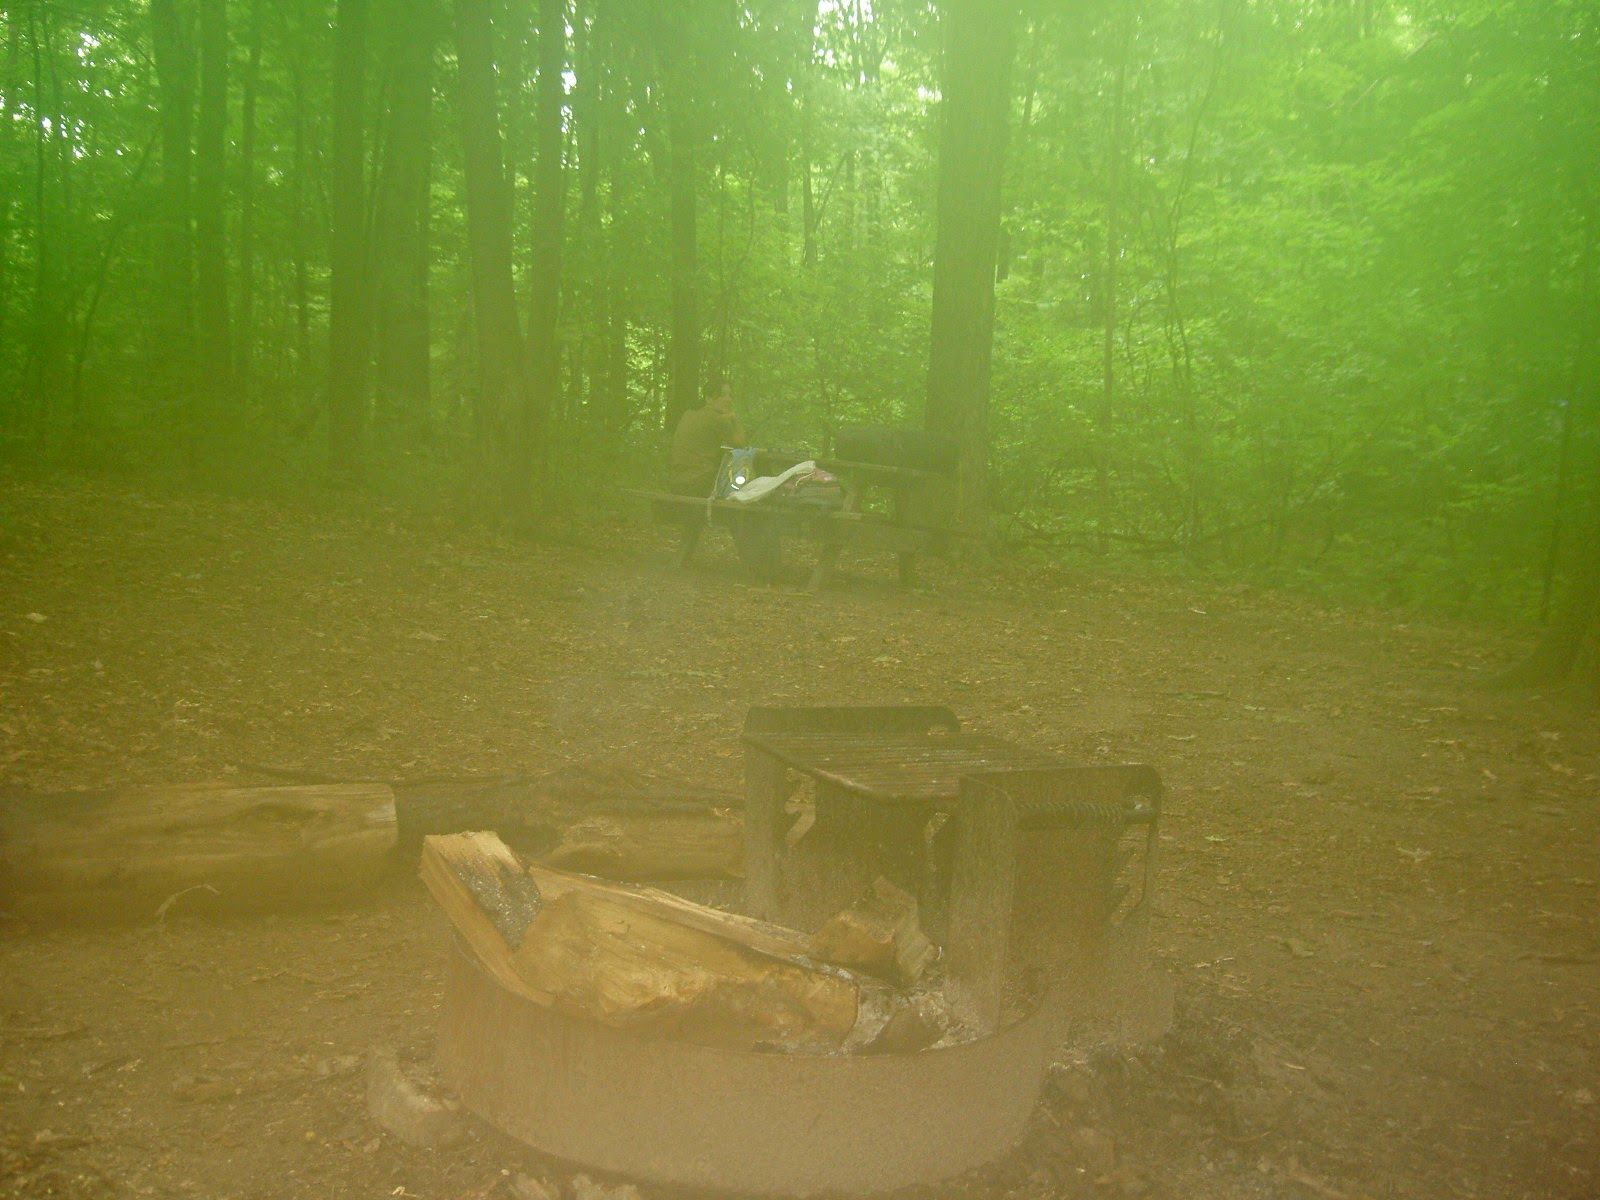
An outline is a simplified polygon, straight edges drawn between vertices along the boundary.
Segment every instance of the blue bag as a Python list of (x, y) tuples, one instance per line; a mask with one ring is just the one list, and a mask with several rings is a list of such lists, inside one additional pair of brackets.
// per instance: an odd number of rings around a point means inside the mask
[(727, 448), (724, 453), (710, 498), (714, 500), (725, 499), (754, 475), (756, 452), (754, 448)]

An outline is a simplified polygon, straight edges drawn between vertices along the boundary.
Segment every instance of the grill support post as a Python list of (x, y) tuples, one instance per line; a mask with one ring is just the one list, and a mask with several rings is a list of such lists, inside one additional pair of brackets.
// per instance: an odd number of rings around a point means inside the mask
[(763, 752), (747, 749), (745, 760), (746, 792), (745, 830), (746, 858), (746, 911), (760, 920), (774, 920), (777, 915), (777, 892), (780, 849), (784, 840), (783, 809), (789, 793), (787, 768), (781, 761)]
[(1009, 795), (976, 779), (964, 780), (954, 824), (954, 844), (948, 912), (948, 930), (944, 944), (947, 990), (953, 1007), (963, 1019), (985, 1032), (996, 1028), (1001, 1017), (1005, 972), (1011, 940), (1017, 873), (1018, 809)]

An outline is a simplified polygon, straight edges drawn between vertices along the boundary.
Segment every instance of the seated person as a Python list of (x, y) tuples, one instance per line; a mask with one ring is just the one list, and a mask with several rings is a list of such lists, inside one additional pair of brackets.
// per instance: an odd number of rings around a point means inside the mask
[[(748, 441), (743, 425), (735, 415), (729, 385), (719, 378), (707, 390), (702, 407), (684, 412), (674, 432), (667, 466), (667, 486), (670, 491), (699, 498), (711, 496), (724, 453), (723, 447), (745, 448)], [(732, 532), (740, 557), (758, 579), (770, 579), (777, 573), (782, 555), (777, 530), (759, 514), (739, 514), (732, 524)], [(695, 549), (704, 518), (685, 524), (679, 560), (686, 564)]]
[(680, 419), (673, 434), (668, 460), (667, 475), (668, 491), (705, 498), (711, 494), (722, 459), (724, 445), (743, 449), (747, 444), (747, 437), (742, 424), (734, 413), (730, 387), (725, 380), (715, 380), (706, 392), (702, 406), (685, 412)]

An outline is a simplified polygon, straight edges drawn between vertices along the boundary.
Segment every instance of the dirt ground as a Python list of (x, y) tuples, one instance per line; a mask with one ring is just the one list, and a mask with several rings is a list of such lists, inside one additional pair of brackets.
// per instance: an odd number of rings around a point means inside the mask
[[(1548, 698), (1490, 693), (1478, 684), (1527, 648), (1505, 631), (1335, 607), (1259, 590), (1005, 568), (992, 580), (957, 571), (908, 596), (892, 590), (890, 564), (863, 559), (827, 594), (745, 585), (724, 541), (685, 574), (653, 531), (606, 527), (562, 545), (526, 545), (342, 504), (283, 506), (0, 479), (0, 788), (47, 790), (209, 780), (264, 781), (263, 764), (365, 778), (534, 771), (598, 759), (641, 763), (737, 790), (742, 712), (756, 702), (946, 702), (979, 728), (1088, 762), (1148, 761), (1169, 785), (1153, 943), (1178, 992), (1175, 1027), (1153, 1046), (1064, 1048), (1031, 1136), (1005, 1163), (940, 1189), (942, 1195), (1217, 1197), (1589, 1197), (1600, 1194), (1600, 719)], [(359, 1057), (380, 1041), (421, 1062), (431, 1054), (447, 942), (443, 919), (407, 872), (358, 909), (244, 920), (135, 913), (121, 929), (59, 929), (0, 919), (0, 1196), (499, 1197), (523, 1171), (561, 1185), (572, 1173), (479, 1126), (451, 1150), (413, 1150), (380, 1133), (365, 1115)]]

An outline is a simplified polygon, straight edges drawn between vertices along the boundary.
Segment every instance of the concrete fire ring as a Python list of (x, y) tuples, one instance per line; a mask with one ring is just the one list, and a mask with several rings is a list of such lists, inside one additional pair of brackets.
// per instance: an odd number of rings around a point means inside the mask
[(907, 1055), (807, 1056), (732, 1051), (640, 1035), (564, 1015), (512, 994), (492, 979), (457, 941), (450, 956), (439, 1043), (440, 1071), (468, 1109), (503, 1132), (556, 1159), (646, 1182), (763, 1195), (813, 1196), (822, 1193), (872, 1193), (938, 1182), (1003, 1156), (1021, 1140), (1038, 1098), (1056, 1027), (1044, 1008), (987, 1038)]

